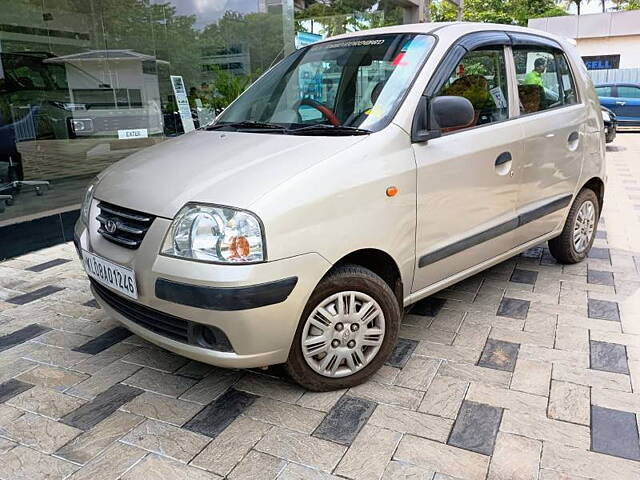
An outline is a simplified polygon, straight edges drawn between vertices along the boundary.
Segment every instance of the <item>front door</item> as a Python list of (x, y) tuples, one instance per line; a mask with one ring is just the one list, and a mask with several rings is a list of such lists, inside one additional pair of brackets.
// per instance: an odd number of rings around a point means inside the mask
[[(475, 117), (473, 124), (465, 129), (444, 133), (441, 137), (413, 145), (417, 164), (417, 206), (416, 270), (413, 292), (418, 291), (507, 251), (513, 247), (513, 231), (516, 226), (515, 209), (522, 165), (523, 146), (521, 128), (513, 125), (509, 120), (514, 108), (512, 102), (514, 83), (509, 80), (512, 75), (512, 65), (507, 62), (510, 57), (508, 48), (501, 44), (482, 46), (463, 55), (448, 74), (433, 76), (442, 79), (442, 84), (434, 87), (435, 95), (464, 96), (474, 105)], [(442, 65), (453, 64), (445, 61)]]
[(618, 121), (623, 124), (632, 124), (636, 126), (640, 126), (640, 87), (632, 85), (618, 85), (615, 101), (617, 107), (615, 111), (618, 117)]

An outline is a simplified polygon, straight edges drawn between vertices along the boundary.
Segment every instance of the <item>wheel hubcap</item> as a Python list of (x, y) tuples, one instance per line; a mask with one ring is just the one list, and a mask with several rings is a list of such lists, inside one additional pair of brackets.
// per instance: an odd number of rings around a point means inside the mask
[(594, 204), (589, 200), (583, 203), (578, 211), (574, 225), (573, 232), (573, 239), (574, 247), (577, 253), (581, 253), (585, 251), (589, 245), (593, 236), (596, 224), (596, 210)]
[(374, 299), (364, 293), (355, 291), (346, 291), (329, 296), (317, 305), (305, 322), (301, 339), (303, 355), (307, 364), (316, 372), (323, 376), (336, 378), (352, 375), (370, 363), (378, 352), (383, 342), (385, 333), (385, 319), (382, 309)]

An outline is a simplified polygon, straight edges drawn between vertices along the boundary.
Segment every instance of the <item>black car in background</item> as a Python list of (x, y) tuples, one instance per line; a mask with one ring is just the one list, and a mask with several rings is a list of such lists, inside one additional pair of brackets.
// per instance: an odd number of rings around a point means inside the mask
[(617, 121), (617, 117), (614, 112), (607, 108), (601, 105), (603, 115), (605, 135), (606, 143), (611, 143), (615, 138), (617, 134), (617, 127), (618, 123)]

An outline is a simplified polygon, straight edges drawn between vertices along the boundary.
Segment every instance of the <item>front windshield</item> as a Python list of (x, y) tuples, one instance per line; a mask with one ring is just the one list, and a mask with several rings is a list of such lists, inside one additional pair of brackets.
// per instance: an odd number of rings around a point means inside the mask
[(372, 131), (380, 130), (389, 123), (434, 43), (434, 38), (427, 35), (402, 33), (347, 38), (309, 46), (290, 55), (263, 76), (219, 116), (216, 125), (244, 122), (271, 124), (288, 129), (305, 128), (316, 126), (357, 128)]

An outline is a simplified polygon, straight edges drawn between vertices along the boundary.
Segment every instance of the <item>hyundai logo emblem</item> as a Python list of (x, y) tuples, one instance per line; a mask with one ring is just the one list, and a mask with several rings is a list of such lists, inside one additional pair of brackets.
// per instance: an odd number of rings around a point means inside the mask
[(118, 227), (116, 221), (110, 219), (106, 221), (105, 227), (106, 231), (111, 234), (115, 233)]

